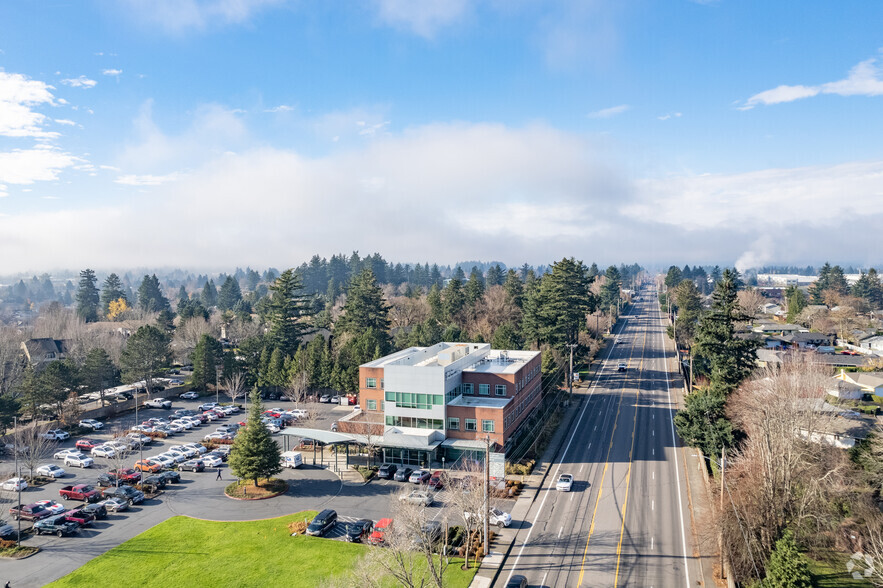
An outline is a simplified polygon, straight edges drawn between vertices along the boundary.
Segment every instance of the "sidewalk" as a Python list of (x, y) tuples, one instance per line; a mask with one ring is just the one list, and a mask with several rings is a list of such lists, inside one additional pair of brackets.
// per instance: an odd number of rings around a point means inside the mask
[(511, 551), (522, 523), (526, 521), (528, 512), (545, 482), (552, 462), (560, 449), (566, 436), (571, 430), (573, 420), (581, 409), (601, 361), (597, 359), (591, 366), (592, 376), (585, 381), (574, 383), (573, 402), (566, 410), (544, 453), (537, 461), (531, 474), (524, 477), (523, 488), (511, 512), (513, 523), (510, 527), (499, 530), (487, 556), (483, 558), (479, 568), (469, 588), (487, 588), (493, 585), (500, 571), (502, 565)]

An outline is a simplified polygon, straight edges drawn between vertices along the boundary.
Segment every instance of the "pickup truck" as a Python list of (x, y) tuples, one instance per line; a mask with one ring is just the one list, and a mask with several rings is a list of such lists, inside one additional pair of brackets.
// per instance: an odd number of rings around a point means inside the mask
[(89, 524), (97, 518), (92, 514), (82, 509), (75, 509), (67, 512), (63, 514), (65, 520), (76, 523), (80, 526), (84, 526)]
[(172, 401), (159, 397), (147, 401), (144, 405), (150, 408), (157, 408), (170, 409), (172, 405)]
[(18, 520), (38, 521), (51, 515), (51, 512), (42, 505), (34, 504), (28, 505), (20, 505), (10, 508), (9, 512), (13, 519)]
[(113, 487), (105, 488), (102, 493), (105, 498), (116, 497), (129, 502), (129, 504), (135, 504), (143, 502), (144, 498), (144, 494), (130, 486), (121, 486), (117, 488)]
[(96, 502), (100, 497), (100, 493), (92, 485), (80, 484), (78, 485), (71, 485), (62, 487), (59, 491), (59, 495), (63, 498), (71, 500), (77, 500), (85, 502)]
[(44, 534), (55, 534), (60, 537), (78, 532), (80, 526), (75, 522), (66, 520), (65, 514), (55, 516), (36, 522), (33, 526), (34, 531), (39, 535)]

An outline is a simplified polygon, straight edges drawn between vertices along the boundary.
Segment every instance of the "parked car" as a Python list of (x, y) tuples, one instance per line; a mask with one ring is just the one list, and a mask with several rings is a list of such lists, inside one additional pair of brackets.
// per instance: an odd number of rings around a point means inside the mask
[(63, 514), (64, 519), (70, 522), (74, 522), (80, 526), (85, 526), (90, 524), (96, 519), (95, 515), (82, 509), (74, 509)]
[(218, 402), (207, 402), (198, 406), (197, 409), (200, 411), (206, 411), (212, 409), (217, 406), (218, 406)]
[(439, 541), (441, 538), (443, 530), (441, 523), (439, 521), (429, 520), (422, 525), (419, 531), (414, 534), (412, 542), (415, 546), (421, 547), (425, 545), (432, 545)]
[(179, 471), (187, 471), (200, 472), (204, 471), (205, 467), (205, 462), (200, 459), (195, 459), (186, 461), (178, 466)]
[(69, 521), (65, 519), (64, 515), (49, 517), (34, 523), (33, 528), (37, 535), (48, 534), (55, 534), (59, 537), (72, 534), (79, 531), (80, 525), (75, 522)]
[(425, 506), (430, 506), (434, 500), (430, 492), (416, 490), (409, 493), (400, 495), (399, 500), (413, 504), (421, 504)]
[(93, 458), (81, 453), (68, 455), (64, 460), (64, 465), (69, 466), (73, 466), (81, 468), (88, 468), (95, 464)]
[(0, 520), (0, 538), (7, 540), (15, 540), (18, 535), (17, 530), (10, 524), (3, 520)]
[(77, 500), (87, 502), (95, 502), (100, 497), (100, 493), (93, 486), (85, 484), (63, 486), (59, 491), (59, 495), (63, 498), (70, 500)]
[(136, 448), (144, 445), (148, 445), (152, 443), (152, 439), (147, 436), (137, 432), (133, 432), (128, 434), (127, 434), (125, 438), (127, 443)]
[(157, 474), (146, 477), (143, 479), (139, 485), (139, 489), (143, 491), (146, 489), (161, 489), (165, 488), (167, 484), (167, 480), (163, 477)]
[(200, 458), (203, 462), (205, 467), (214, 468), (221, 466), (223, 464), (223, 460), (221, 457), (214, 454), (206, 454)]
[(0, 486), (0, 490), (13, 491), (18, 492), (16, 491), (22, 490), (22, 491), (28, 488), (28, 485), (24, 478), (14, 477), (3, 482)]
[(384, 537), (385, 533), (391, 530), (393, 525), (393, 519), (389, 518), (382, 518), (375, 524), (372, 532), (369, 537), (369, 542), (374, 545), (381, 545), (384, 541)]
[(436, 490), (440, 490), (444, 487), (447, 480), (447, 474), (442, 471), (434, 471), (428, 481), (428, 486)]
[(164, 467), (160, 462), (149, 459), (145, 459), (137, 461), (134, 465), (134, 469), (140, 472), (146, 472), (155, 473), (160, 471)]
[(91, 503), (83, 506), (81, 510), (88, 513), (92, 514), (96, 519), (103, 519), (107, 517), (107, 509), (103, 503)]
[(34, 503), (32, 504), (15, 506), (9, 509), (10, 514), (14, 520), (23, 520), (36, 521), (51, 516), (51, 512), (43, 506), (39, 504)]
[(193, 448), (182, 445), (170, 446), (170, 451), (174, 451), (182, 454), (189, 458), (195, 457), (198, 453)]
[(157, 462), (161, 464), (163, 468), (171, 468), (176, 465), (176, 461), (172, 458), (164, 454), (158, 454), (160, 455), (152, 456), (150, 459)]
[(120, 497), (111, 497), (106, 500), (100, 504), (109, 512), (118, 512), (128, 510), (130, 504), (128, 500), (124, 498)]
[(98, 430), (103, 428), (105, 426), (100, 421), (93, 419), (84, 419), (79, 422), (79, 426), (84, 428), (88, 428), (94, 430)]
[(40, 476), (45, 476), (50, 478), (55, 479), (66, 476), (66, 471), (62, 468), (54, 464), (46, 464), (39, 467), (35, 469), (35, 473)]
[(427, 483), (431, 476), (429, 470), (419, 469), (412, 472), (408, 479), (409, 482), (419, 484)]
[(324, 394), (320, 397), (319, 401), (322, 403), (330, 403), (331, 401), (331, 396), (328, 394)]
[(398, 468), (395, 464), (382, 464), (379, 468), (377, 474), (377, 478), (388, 479), (392, 479)]
[(208, 434), (204, 436), (204, 441), (210, 441), (215, 439), (218, 440), (225, 440), (223, 441), (231, 440), (235, 437), (232, 433), (222, 432), (215, 431), (215, 432)]
[(196, 414), (196, 412), (190, 409), (177, 409), (173, 414), (177, 417), (192, 416)]
[(316, 536), (322, 536), (334, 527), (337, 521), (337, 512), (331, 509), (325, 509), (319, 513), (307, 527), (306, 531), (307, 535)]
[(117, 452), (114, 448), (107, 445), (102, 445), (94, 447), (91, 451), (91, 455), (95, 457), (102, 457), (111, 458), (115, 457)]
[(140, 472), (132, 468), (120, 468), (118, 469), (110, 470), (106, 473), (113, 478), (118, 479), (121, 483), (132, 484), (138, 482), (142, 477)]
[(171, 458), (178, 464), (180, 464), (187, 461), (188, 457), (182, 453), (178, 451), (172, 450), (168, 450), (163, 454)]
[(82, 450), (90, 450), (101, 444), (96, 441), (89, 438), (80, 438), (75, 444), (75, 448)]
[(572, 488), (574, 476), (570, 474), (561, 474), (556, 484), (556, 491), (565, 491), (569, 492)]
[[(488, 524), (501, 527), (508, 527), (511, 523), (511, 515), (492, 506), (489, 510), (489, 517)], [(468, 512), (463, 515), (468, 519), (476, 515)]]
[(164, 471), (157, 475), (164, 479), (168, 483), (179, 483), (181, 479), (180, 474), (176, 471)]
[(69, 448), (63, 449), (58, 451), (53, 454), (53, 458), (61, 460), (65, 459), (69, 455), (73, 455), (80, 454), (80, 450), (76, 448)]
[(40, 434), (41, 438), (51, 440), (58, 441), (62, 441), (70, 438), (70, 434), (67, 432), (60, 429), (52, 429)]
[(180, 418), (172, 421), (171, 425), (178, 426), (185, 430), (189, 430), (194, 427), (194, 423), (190, 421), (183, 418)]
[(118, 488), (112, 487), (104, 489), (102, 493), (104, 497), (108, 498), (115, 497), (128, 501), (130, 505), (143, 502), (144, 498), (144, 494), (140, 491), (135, 489), (130, 486), (119, 486)]
[(205, 446), (199, 443), (188, 443), (183, 446), (192, 449), (196, 452), (197, 455), (205, 454), (208, 450)]
[(200, 396), (199, 395), (198, 393), (194, 391), (188, 391), (179, 395), (180, 398), (189, 400), (196, 399)]
[(347, 524), (344, 537), (347, 542), (362, 542), (368, 539), (373, 530), (373, 521), (369, 519), (361, 519), (357, 521)]
[(394, 475), (394, 481), (407, 482), (413, 471), (414, 471), (412, 467), (403, 466), (396, 471)]
[(164, 398), (159, 397), (147, 401), (144, 404), (145, 407), (152, 408), (171, 409), (172, 405), (171, 401)]

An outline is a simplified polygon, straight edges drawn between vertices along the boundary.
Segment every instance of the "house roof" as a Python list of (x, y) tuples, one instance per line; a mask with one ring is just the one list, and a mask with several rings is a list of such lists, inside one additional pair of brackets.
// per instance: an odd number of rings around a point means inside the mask
[(835, 376), (827, 387), (827, 391), (848, 392), (853, 392), (863, 390), (862, 386), (849, 381), (841, 380), (839, 376)]
[(833, 336), (821, 333), (803, 332), (796, 332), (783, 335), (778, 338), (784, 341), (795, 343), (810, 343), (819, 341), (830, 342)]
[(845, 374), (845, 377), (864, 389), (873, 389), (883, 385), (883, 372), (856, 372)]

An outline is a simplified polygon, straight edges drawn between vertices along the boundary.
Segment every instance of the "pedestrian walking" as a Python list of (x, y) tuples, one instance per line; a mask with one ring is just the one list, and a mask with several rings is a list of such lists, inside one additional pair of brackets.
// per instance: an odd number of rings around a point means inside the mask
[(221, 471), (220, 466), (217, 470), (217, 475), (216, 480), (221, 480)]

